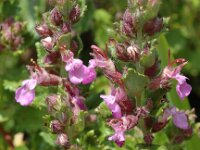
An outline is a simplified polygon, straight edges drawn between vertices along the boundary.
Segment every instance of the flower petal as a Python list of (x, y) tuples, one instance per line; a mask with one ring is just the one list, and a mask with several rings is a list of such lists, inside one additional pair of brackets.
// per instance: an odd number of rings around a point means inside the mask
[(188, 119), (185, 113), (183, 112), (176, 112), (173, 116), (173, 122), (176, 127), (182, 129), (188, 129), (189, 128)]
[(16, 102), (20, 103), (20, 105), (25, 106), (27, 106), (31, 104), (35, 96), (35, 91), (33, 90), (28, 90), (25, 85), (21, 87), (16, 90), (15, 96)]
[(177, 83), (176, 90), (179, 96), (182, 100), (187, 96), (189, 95), (192, 89), (192, 87), (188, 84), (187, 84), (186, 80), (183, 84), (178, 84)]
[(120, 147), (122, 147), (125, 141), (125, 136), (123, 131), (117, 131), (119, 132), (114, 132), (116, 133), (112, 136), (108, 138), (108, 140), (112, 140), (115, 141), (116, 144)]

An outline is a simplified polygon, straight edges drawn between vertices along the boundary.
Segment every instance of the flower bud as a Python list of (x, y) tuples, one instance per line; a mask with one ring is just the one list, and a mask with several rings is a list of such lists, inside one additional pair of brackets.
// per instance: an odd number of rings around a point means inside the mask
[(54, 64), (58, 61), (61, 56), (60, 57), (60, 52), (59, 51), (55, 51), (55, 52), (50, 53), (45, 56), (44, 59), (44, 63), (49, 64)]
[(37, 25), (35, 28), (36, 32), (42, 37), (47, 37), (52, 35), (52, 32), (49, 28), (47, 24), (40, 24), (42, 25)]
[(153, 123), (152, 132), (157, 132), (161, 130), (166, 126), (168, 122), (166, 121), (164, 122), (156, 122), (154, 125)]
[(59, 11), (58, 9), (54, 8), (51, 12), (51, 19), (52, 23), (56, 25), (57, 26), (61, 25), (63, 21), (62, 19), (62, 15)]
[(193, 133), (193, 131), (192, 127), (187, 128), (189, 129), (183, 130), (183, 133), (186, 138), (187, 137), (191, 137)]
[(127, 50), (127, 54), (130, 60), (137, 61), (139, 58), (140, 52), (139, 51), (139, 47), (138, 49), (137, 45), (132, 45), (128, 47)]
[(50, 37), (46, 37), (46, 38), (41, 40), (41, 42), (44, 48), (48, 50), (51, 50), (52, 49), (54, 44), (53, 43), (53, 39)]
[(53, 110), (57, 110), (59, 106), (59, 101), (58, 103), (59, 97), (60, 96), (53, 94), (51, 95), (50, 95), (46, 97), (46, 101), (48, 112), (52, 112)]
[(154, 137), (153, 136), (151, 133), (149, 133), (144, 136), (144, 140), (147, 145), (151, 145)]
[(136, 33), (135, 24), (134, 26), (135, 21), (135, 17), (133, 16), (132, 15), (130, 11), (128, 10), (130, 9), (127, 9), (124, 14), (123, 17), (122, 32), (129, 36), (130, 36)]
[(116, 44), (116, 56), (119, 57), (117, 58), (126, 62), (129, 61), (133, 61), (135, 62), (139, 60), (139, 56), (140, 54), (139, 49), (136, 45), (132, 45), (128, 47), (126, 46), (128, 45), (122, 44)]
[(69, 18), (72, 23), (76, 23), (79, 19), (80, 15), (80, 9), (78, 5), (74, 6), (76, 7), (73, 7), (69, 15)]
[(64, 23), (62, 27), (62, 32), (65, 33), (71, 32), (71, 28), (69, 24), (68, 23)]
[(68, 137), (65, 133), (62, 133), (58, 135), (56, 143), (61, 146), (67, 149), (68, 147), (69, 149), (70, 145)]
[(21, 31), (22, 27), (22, 23), (18, 22), (15, 22), (13, 25), (13, 30), (15, 33), (19, 33)]
[(18, 37), (14, 37), (16, 38), (12, 40), (14, 40), (13, 43), (13, 47), (16, 48), (20, 46), (23, 42), (23, 38), (20, 36), (16, 36)]
[(173, 143), (176, 144), (181, 144), (184, 140), (184, 136), (182, 135), (176, 135), (173, 139)]
[(53, 120), (52, 122), (51, 120), (50, 127), (52, 132), (55, 133), (59, 133), (63, 132), (64, 128), (64, 127), (61, 123), (61, 122), (57, 120)]
[(152, 36), (156, 33), (161, 31), (163, 27), (163, 19), (161, 18), (157, 18), (159, 17), (155, 18), (151, 20), (150, 20), (144, 24), (143, 31), (145, 33), (149, 35), (150, 36)]

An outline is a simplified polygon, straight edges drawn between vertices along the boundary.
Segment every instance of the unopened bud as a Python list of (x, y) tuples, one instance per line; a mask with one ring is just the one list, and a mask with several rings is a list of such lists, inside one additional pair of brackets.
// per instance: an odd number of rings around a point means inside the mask
[(48, 112), (52, 112), (53, 110), (57, 110), (59, 106), (59, 102), (58, 101), (60, 97), (57, 95), (53, 94), (51, 95), (50, 95), (46, 97), (46, 101)]
[(147, 133), (144, 137), (144, 140), (147, 145), (151, 145), (154, 137), (153, 136), (150, 132), (148, 135)]
[(72, 23), (76, 23), (79, 19), (80, 15), (80, 9), (78, 5), (74, 7), (73, 7), (69, 15), (69, 18)]
[(135, 17), (133, 16), (129, 10), (130, 9), (127, 9), (124, 14), (123, 17), (122, 32), (123, 32), (127, 35), (130, 36), (136, 33), (135, 24), (134, 26), (135, 21)]
[(63, 126), (60, 121), (56, 120), (52, 120), (54, 121), (51, 121), (50, 126), (52, 132), (55, 133), (59, 133), (63, 132), (64, 128), (64, 124)]
[(173, 143), (176, 144), (181, 144), (184, 140), (185, 139), (183, 135), (178, 135), (173, 138)]
[(22, 23), (18, 22), (15, 22), (13, 25), (13, 30), (15, 33), (19, 33), (21, 31), (22, 27)]
[(50, 53), (45, 56), (44, 59), (44, 63), (49, 64), (54, 64), (58, 61), (61, 56), (60, 57), (60, 52), (59, 51), (55, 51), (55, 52)]
[(47, 24), (40, 24), (42, 25), (37, 25), (35, 28), (36, 32), (42, 37), (47, 37), (52, 35), (52, 32), (49, 28)]
[(125, 61), (134, 61), (134, 62), (139, 60), (140, 54), (139, 49), (136, 45), (132, 45), (128, 47), (124, 44), (116, 44), (116, 54), (118, 58), (119, 59)]
[(53, 43), (53, 39), (50, 37), (46, 37), (46, 38), (41, 40), (41, 42), (44, 48), (48, 50), (51, 50), (52, 49), (54, 44)]
[(67, 135), (64, 133), (62, 133), (58, 135), (56, 143), (61, 146), (65, 148), (69, 148), (70, 146), (69, 140)]
[(168, 122), (166, 121), (164, 122), (156, 122), (154, 125), (153, 123), (152, 132), (157, 132), (161, 130), (166, 126)]
[(155, 18), (151, 20), (150, 20), (146, 23), (144, 25), (143, 32), (149, 35), (150, 36), (154, 35), (156, 33), (161, 31), (163, 27), (163, 19), (161, 18)]
[(23, 42), (23, 38), (21, 36), (17, 36), (17, 38), (16, 36), (13, 42), (14, 49), (15, 48), (16, 48), (20, 46)]
[(62, 27), (62, 32), (65, 33), (71, 32), (71, 28), (69, 24), (68, 23), (64, 23)]
[(190, 126), (189, 128), (183, 131), (184, 136), (187, 137), (191, 137), (193, 133), (193, 130)]
[(58, 9), (54, 8), (51, 12), (51, 19), (52, 23), (56, 25), (57, 26), (58, 26), (63, 23), (62, 16), (62, 15), (59, 11)]
[(127, 48), (127, 53), (128, 55), (130, 60), (137, 61), (139, 58), (140, 52), (139, 51), (139, 47), (138, 49), (137, 45), (132, 45)]

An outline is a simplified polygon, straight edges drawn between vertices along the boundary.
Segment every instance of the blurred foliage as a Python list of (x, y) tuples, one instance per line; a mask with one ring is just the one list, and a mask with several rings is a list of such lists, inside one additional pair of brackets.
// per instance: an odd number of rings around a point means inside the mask
[[(11, 16), (16, 20), (25, 22), (27, 31), (23, 34), (25, 41), (21, 48), (15, 51), (8, 49), (0, 51), (0, 132), (0, 150), (9, 149), (10, 145), (5, 140), (3, 132), (9, 133), (15, 141), (17, 133), (22, 133), (23, 138), (18, 138), (15, 144), (15, 150), (42, 150), (59, 149), (54, 142), (55, 136), (50, 134), (45, 126), (46, 121), (45, 117), (42, 118), (46, 112), (46, 108), (44, 108), (44, 103), (45, 91), (49, 91), (52, 89), (37, 89), (37, 93), (41, 92), (40, 97), (38, 97), (32, 106), (25, 108), (18, 105), (14, 99), (14, 90), (20, 85), (22, 80), (28, 77), (28, 72), (24, 71), (26, 66), (31, 58), (36, 59), (36, 49), (34, 43), (39, 40), (34, 28), (37, 23), (41, 21), (41, 15), (49, 7), (45, 0), (0, 0), (0, 22)], [(196, 95), (200, 96), (199, 78), (200, 74), (200, 67), (199, 63), (200, 53), (200, 0), (164, 0), (160, 12), (160, 16), (170, 17), (169, 26), (169, 32), (159, 38), (158, 42), (163, 43), (158, 48), (160, 56), (165, 60), (164, 64), (167, 64), (167, 49), (170, 48), (175, 58), (180, 57), (186, 58), (189, 62), (185, 70), (186, 74), (191, 77), (193, 89)], [(86, 0), (87, 7), (84, 15), (79, 23), (75, 25), (75, 30), (81, 34), (92, 35), (86, 40), (89, 46), (85, 45), (81, 54), (83, 58), (85, 51), (88, 51), (90, 45), (97, 43), (100, 47), (104, 47), (106, 42), (109, 38), (110, 31), (112, 31), (113, 22), (121, 19), (122, 13), (126, 7), (126, 1), (122, 0)], [(101, 119), (103, 118), (97, 118), (97, 121), (88, 125), (85, 131), (76, 140), (77, 144), (88, 150), (98, 149), (101, 150), (116, 150), (120, 149), (113, 143), (108, 141), (107, 138), (112, 132)], [(107, 92), (108, 86), (108, 81), (104, 78), (99, 78), (94, 84), (99, 85), (95, 89), (93, 84), (89, 87), (94, 94), (86, 99), (87, 106), (92, 109), (98, 106), (94, 113), (99, 113), (98, 109), (106, 110), (105, 106), (99, 105), (102, 101), (96, 98), (100, 96), (98, 94)], [(143, 136), (140, 130), (136, 128), (127, 135), (127, 140), (125, 146), (121, 149), (128, 150), (133, 149), (137, 150), (141, 149), (142, 145), (136, 145), (136, 143), (142, 143)], [(144, 149), (161, 150), (174, 149), (173, 145), (168, 145), (170, 139), (167, 139), (166, 135), (162, 132), (155, 135), (154, 145)], [(199, 148), (198, 136), (196, 133), (193, 138), (185, 143), (185, 145), (180, 145), (180, 149), (194, 150)], [(188, 100), (183, 103), (175, 104), (180, 108), (189, 108)], [(172, 91), (168, 96), (178, 102), (176, 93)], [(137, 142), (133, 135), (138, 135)], [(91, 101), (96, 101), (96, 103), (91, 103)]]

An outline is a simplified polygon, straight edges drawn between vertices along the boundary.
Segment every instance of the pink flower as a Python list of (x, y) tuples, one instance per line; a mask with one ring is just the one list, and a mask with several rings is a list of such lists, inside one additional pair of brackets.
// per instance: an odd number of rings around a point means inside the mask
[[(187, 77), (184, 77), (186, 76), (180, 74), (180, 72), (183, 67), (183, 66), (187, 64), (187, 62), (185, 62), (176, 67), (171, 67), (173, 66), (169, 65), (165, 68), (163, 72), (163, 76), (168, 78), (175, 79), (178, 81), (176, 88), (176, 90), (179, 96), (182, 100), (187, 96), (189, 95), (192, 89), (192, 88), (186, 81)], [(177, 61), (181, 59), (176, 59), (178, 60), (174, 60)]]
[(108, 107), (111, 111), (113, 115), (113, 117), (117, 118), (121, 118), (122, 116), (122, 114), (120, 106), (117, 102), (118, 101), (122, 100), (120, 99), (126, 96), (124, 94), (121, 90), (117, 89), (116, 89), (113, 87), (112, 86), (111, 93), (110, 95), (100, 95), (100, 96), (104, 101)]
[(66, 71), (70, 72), (69, 73), (69, 77), (70, 81), (74, 84), (80, 84), (80, 83), (84, 84), (88, 84), (92, 82), (96, 77), (96, 73), (94, 67), (91, 65), (88, 66), (88, 67), (83, 64), (82, 60), (78, 59), (75, 59), (68, 61), (66, 66), (65, 67)]
[(115, 96), (111, 95), (102, 95), (100, 96), (103, 100), (104, 98), (104, 101), (108, 107), (111, 111), (113, 115), (113, 117), (117, 118), (121, 118), (122, 116), (121, 110), (120, 106), (116, 103), (116, 99)]
[(22, 87), (18, 88), (16, 91), (15, 96), (16, 102), (20, 103), (20, 105), (25, 106), (30, 105), (32, 102), (35, 96), (35, 92), (34, 89), (36, 86), (37, 82), (38, 81), (34, 79), (30, 79), (28, 80), (24, 80), (22, 84)]
[(34, 87), (35, 89), (36, 85), (47, 86), (52, 86), (57, 85), (61, 83), (62, 79), (56, 75), (52, 74), (50, 74), (45, 70), (42, 68), (40, 68), (36, 63), (36, 66), (28, 66), (28, 68), (31, 74), (31, 79), (25, 80), (22, 82), (22, 86), (16, 90), (15, 95), (16, 102), (20, 103), (22, 106), (26, 106), (31, 104), (34, 99), (35, 95)]
[(113, 128), (115, 132), (114, 135), (110, 136), (108, 139), (108, 140), (112, 140), (115, 141), (116, 144), (120, 147), (122, 147), (125, 141), (125, 131), (129, 130), (135, 127), (138, 122), (138, 116), (130, 115), (126, 115), (128, 116), (124, 116), (119, 119), (115, 119), (115, 118), (110, 120), (107, 124)]
[(176, 107), (171, 107), (173, 108), (169, 108), (165, 109), (163, 116), (163, 120), (164, 122), (167, 121), (168, 117), (171, 116), (172, 116), (173, 122), (176, 127), (181, 129), (185, 130), (189, 128), (188, 119), (187, 115), (183, 112), (182, 111), (178, 111), (177, 112)]

